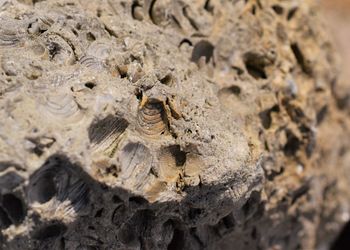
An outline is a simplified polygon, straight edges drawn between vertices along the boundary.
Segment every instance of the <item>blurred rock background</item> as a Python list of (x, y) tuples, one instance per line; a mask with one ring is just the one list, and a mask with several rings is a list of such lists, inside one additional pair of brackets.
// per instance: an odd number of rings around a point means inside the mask
[[(346, 106), (344, 107), (350, 114), (350, 84), (348, 79), (350, 79), (350, 0), (317, 0), (319, 3), (324, 16), (324, 21), (331, 33), (331, 36), (334, 42), (336, 49), (339, 53), (341, 61), (341, 74), (340, 79), (337, 83), (337, 93), (343, 97), (344, 103), (339, 104)], [(350, 223), (349, 221), (332, 246), (331, 250), (345, 250), (350, 249)]]
[(341, 68), (342, 75), (341, 76), (341, 86), (343, 94), (350, 93), (350, 85), (348, 80), (346, 80), (350, 78), (350, 0), (316, 0), (320, 5), (322, 11), (325, 18), (324, 22), (328, 27), (330, 31), (336, 47), (340, 55), (342, 61)]

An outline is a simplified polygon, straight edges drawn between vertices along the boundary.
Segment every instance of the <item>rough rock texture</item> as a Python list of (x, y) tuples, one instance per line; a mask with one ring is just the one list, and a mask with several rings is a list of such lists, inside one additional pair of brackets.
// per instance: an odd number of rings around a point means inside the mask
[(0, 239), (3, 249), (230, 249), (325, 249), (349, 216), (347, 185), (350, 157), (348, 140), (349, 136), (348, 101), (337, 87), (337, 61), (324, 28), (311, 1), (244, 0), (224, 1), (167, 0), (123, 1), (110, 0), (78, 1), (29, 1), (1, 0), (0, 6)]

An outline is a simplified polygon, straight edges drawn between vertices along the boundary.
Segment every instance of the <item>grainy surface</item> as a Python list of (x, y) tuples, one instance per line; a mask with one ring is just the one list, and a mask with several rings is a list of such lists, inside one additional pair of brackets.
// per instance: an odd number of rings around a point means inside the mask
[(324, 28), (311, 1), (168, 1), (164, 0), (150, 1), (24, 1), (6, 0), (0, 2), (0, 199), (1, 244), (4, 249), (233, 249), (321, 249), (326, 247), (349, 216), (347, 199), (349, 151), (349, 120), (346, 113), (348, 102), (338, 90), (338, 61)]

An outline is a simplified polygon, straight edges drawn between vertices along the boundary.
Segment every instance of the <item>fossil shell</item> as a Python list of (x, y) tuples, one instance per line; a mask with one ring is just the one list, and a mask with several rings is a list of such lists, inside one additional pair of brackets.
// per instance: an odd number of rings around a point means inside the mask
[(189, 186), (195, 186), (199, 184), (200, 183), (200, 179), (199, 176), (200, 170), (203, 165), (203, 163), (199, 155), (191, 153), (187, 153), (189, 154), (186, 154), (186, 162), (184, 166), (184, 176), (185, 184)]
[(24, 28), (25, 26), (23, 22), (6, 17), (0, 17), (0, 24), (1, 22), (0, 29), (0, 48), (2, 47), (15, 46), (22, 42), (26, 35), (26, 32)]
[(182, 168), (186, 161), (186, 153), (182, 151), (181, 150), (179, 145), (173, 145), (161, 149), (159, 155), (159, 172), (158, 174), (161, 180), (168, 182), (172, 182), (176, 181), (176, 180), (182, 172)]
[(98, 41), (94, 41), (89, 47), (87, 51), (87, 54), (95, 57), (101, 60), (104, 60), (108, 58), (111, 52), (111, 46), (105, 43)]
[(63, 215), (68, 215), (77, 212), (87, 205), (89, 198), (89, 187), (80, 176), (73, 165), (64, 158), (56, 157), (51, 157), (45, 164), (30, 177), (27, 196), (30, 202), (35, 203), (39, 206), (42, 204), (46, 204), (44, 209), (50, 213), (55, 213), (63, 208)]
[(81, 119), (83, 114), (78, 105), (75, 101), (72, 95), (68, 94), (60, 93), (56, 94), (53, 94), (45, 96), (40, 103), (40, 106), (44, 113), (56, 119), (60, 119), (64, 118), (68, 121), (77, 121)]
[(137, 125), (138, 131), (143, 135), (150, 137), (155, 137), (159, 136), (168, 132), (168, 121), (167, 114), (165, 109), (164, 102), (157, 99), (151, 98), (153, 99), (148, 99), (147, 97), (143, 97), (140, 106), (138, 113)]
[(49, 59), (54, 62), (60, 65), (72, 65), (75, 61), (75, 56), (74, 51), (72, 47), (68, 42), (68, 40), (67, 40), (61, 36), (54, 33), (52, 34), (48, 34), (46, 37), (46, 45), (49, 52)]
[(97, 70), (95, 71), (106, 69), (107, 67), (106, 62), (105, 62), (111, 52), (111, 50), (110, 46), (105, 43), (97, 41), (96, 41), (91, 44), (87, 50), (86, 54), (80, 58), (79, 62), (83, 65), (90, 69)]
[(82, 57), (81, 57), (79, 61), (82, 65), (90, 69), (96, 70), (97, 71), (101, 70), (106, 69), (106, 65), (97, 58), (93, 56), (86, 55)]
[(124, 146), (120, 153), (119, 158), (120, 163), (121, 167), (121, 178), (128, 181), (126, 182), (133, 186), (137, 189), (140, 189), (146, 183), (146, 179), (148, 175), (151, 168), (152, 158), (150, 151), (147, 147), (140, 143), (130, 142)]
[(113, 155), (122, 135), (128, 126), (129, 125), (128, 121), (123, 118), (117, 116), (109, 115), (101, 120), (97, 120), (92, 123), (89, 128), (88, 133), (91, 144), (92, 142), (92, 147), (95, 152), (103, 152), (108, 155)]

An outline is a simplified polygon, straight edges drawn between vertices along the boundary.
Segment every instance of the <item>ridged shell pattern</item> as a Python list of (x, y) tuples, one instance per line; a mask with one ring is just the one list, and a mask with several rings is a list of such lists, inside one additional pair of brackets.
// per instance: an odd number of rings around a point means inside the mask
[(67, 160), (63, 157), (57, 156), (53, 156), (38, 170), (32, 175), (29, 181), (28, 192), (28, 199), (33, 205), (37, 207), (49, 216), (53, 217), (63, 215), (68, 218), (78, 212), (86, 206), (89, 201), (89, 188), (86, 182), (82, 179), (74, 166)]
[(90, 141), (92, 145), (93, 151), (98, 152), (102, 152), (107, 155), (113, 154), (117, 146), (121, 136), (124, 132), (128, 126), (127, 120), (118, 116), (109, 115), (101, 120), (95, 120), (90, 126), (88, 132)]
[(165, 108), (164, 102), (154, 98), (143, 97), (138, 113), (137, 121), (138, 123), (138, 131), (143, 135), (147, 137), (157, 137), (168, 132), (168, 120)]

